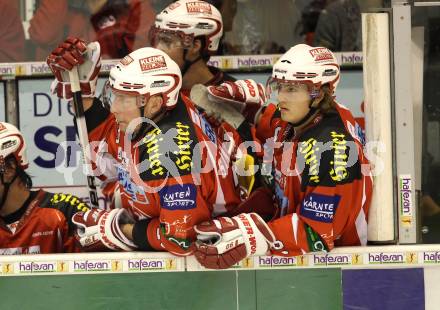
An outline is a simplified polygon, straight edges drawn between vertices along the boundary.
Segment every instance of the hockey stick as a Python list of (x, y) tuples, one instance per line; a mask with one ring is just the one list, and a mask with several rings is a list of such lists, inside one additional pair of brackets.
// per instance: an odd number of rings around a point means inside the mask
[(87, 185), (89, 190), (90, 202), (93, 207), (99, 207), (98, 202), (98, 197), (95, 182), (95, 178), (91, 171), (91, 166), (90, 157), (87, 156), (87, 148), (89, 145), (88, 133), (85, 119), (84, 110), (80, 85), (79, 80), (79, 76), (78, 69), (75, 65), (70, 72), (69, 70), (69, 76), (71, 84), (71, 89), (73, 96), (74, 109), (80, 144), (81, 146), (83, 158), (83, 164), (85, 165), (87, 177)]

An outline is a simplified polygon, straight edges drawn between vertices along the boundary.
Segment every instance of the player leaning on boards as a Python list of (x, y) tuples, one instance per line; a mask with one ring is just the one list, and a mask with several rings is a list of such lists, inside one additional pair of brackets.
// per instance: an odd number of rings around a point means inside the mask
[[(88, 45), (76, 38), (69, 38), (49, 55), (47, 62), (55, 75), (54, 91), (65, 99), (71, 99), (70, 84), (66, 71), (78, 65), (80, 78), (84, 96), (83, 100), (89, 138), (90, 142), (99, 142), (107, 147), (100, 150), (115, 159), (109, 170), (104, 168), (102, 158), (96, 158), (98, 176), (102, 173), (109, 177), (114, 172), (119, 180), (120, 199), (122, 208), (109, 211), (95, 209), (85, 213), (75, 215), (73, 220), (79, 227), (80, 243), (89, 250), (101, 250), (105, 247), (115, 250), (165, 250), (178, 255), (190, 255), (194, 249), (190, 247), (195, 238), (194, 225), (235, 209), (241, 202), (240, 187), (233, 173), (231, 160), (225, 155), (222, 142), (194, 106), (190, 99), (180, 92), (182, 79), (179, 67), (166, 53), (154, 48), (142, 48), (127, 55), (111, 70), (103, 97), (110, 107), (108, 111), (98, 98), (93, 98), (99, 64), (99, 44), (93, 42)], [(140, 124), (141, 117), (146, 118)]]
[(89, 210), (88, 206), (75, 196), (68, 194), (54, 194), (43, 191), (31, 191), (32, 183), (31, 177), (25, 171), (28, 167), (28, 162), (25, 154), (26, 150), (25, 141), (20, 131), (14, 126), (8, 123), (0, 122), (0, 249), (0, 255), (77, 252), (81, 249), (74, 239), (74, 226), (71, 220), (72, 216), (77, 212)]
[[(349, 110), (335, 101), (334, 94), (340, 78), (340, 68), (332, 52), (326, 48), (301, 44), (293, 47), (275, 63), (268, 85), (276, 94), (280, 116), (273, 105), (268, 105), (256, 125), (262, 142), (270, 131), (274, 140), (265, 142), (267, 147), (273, 148), (272, 175), (273, 204), (277, 214), (265, 225), (252, 213), (229, 218), (223, 217), (196, 225), (197, 237), (195, 256), (202, 265), (209, 268), (227, 268), (248, 256), (268, 254), (292, 256), (315, 251), (328, 251), (337, 246), (365, 245), (367, 240), (367, 218), (372, 192), (372, 180), (368, 161), (364, 155), (363, 144), (364, 138), (358, 135), (360, 130)], [(229, 102), (244, 99), (231, 87), (209, 87), (209, 92), (218, 99), (222, 97)]]

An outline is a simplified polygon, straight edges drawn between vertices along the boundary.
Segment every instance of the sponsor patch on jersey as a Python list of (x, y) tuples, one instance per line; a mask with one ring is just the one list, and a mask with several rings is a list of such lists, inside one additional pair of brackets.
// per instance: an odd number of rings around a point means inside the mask
[(347, 142), (345, 138), (345, 134), (332, 131), (330, 134), (332, 141), (332, 145), (331, 147), (334, 151), (334, 156), (333, 161), (330, 162), (331, 168), (329, 172), (331, 177), (334, 182), (340, 182), (349, 177), (349, 173), (347, 169), (348, 163), (348, 156), (346, 153), (348, 149)]
[(309, 246), (309, 250), (312, 252), (318, 252), (323, 251), (328, 252), (328, 248), (322, 240), (318, 233), (315, 232), (311, 227), (306, 224), (305, 223), (305, 228), (307, 240)]
[(61, 208), (66, 204), (71, 204), (69, 205), (75, 208), (79, 211), (85, 212), (85, 211), (89, 210), (87, 204), (77, 197), (71, 194), (55, 193), (54, 193), (50, 201), (52, 206), (56, 208)]
[(48, 230), (50, 231), (43, 231), (33, 232), (32, 234), (32, 238), (37, 238), (46, 236), (50, 236), (54, 234), (54, 231)]
[(356, 122), (355, 121), (354, 125), (350, 122), (348, 121), (346, 122), (348, 131), (349, 131), (353, 138), (354, 138), (359, 141), (362, 145), (365, 145), (366, 141), (365, 132), (363, 128)]
[(171, 128), (165, 128), (164, 132), (159, 128), (155, 128), (147, 133), (141, 142), (140, 151), (141, 156), (145, 163), (140, 170), (142, 180), (148, 180), (163, 179), (169, 177), (177, 178), (181, 176), (191, 174), (193, 150), (197, 139), (193, 128), (185, 122), (176, 121), (169, 124)]
[(206, 117), (200, 116), (201, 122), (201, 128), (202, 130), (209, 139), (215, 144), (217, 143), (216, 136), (215, 132), (214, 131), (211, 126), (205, 118)]
[(321, 157), (320, 150), (322, 148), (315, 138), (311, 138), (306, 141), (302, 141), (298, 149), (299, 154), (297, 161), (306, 167), (307, 167), (308, 181), (309, 184), (319, 184), (320, 180), (319, 171), (320, 163), (319, 161)]
[(127, 194), (133, 201), (141, 203), (148, 203), (148, 200), (145, 194), (145, 192), (143, 188), (135, 184), (130, 177), (128, 171), (125, 170), (120, 167), (117, 168), (118, 172), (118, 180), (121, 185), (124, 189)]
[(159, 194), (162, 208), (169, 210), (187, 210), (196, 208), (196, 198), (197, 190), (195, 184), (184, 184), (180, 185), (174, 185), (166, 186), (159, 191)]
[(143, 72), (147, 71), (156, 70), (162, 68), (166, 68), (167, 66), (165, 59), (165, 57), (161, 55), (157, 55), (148, 57), (140, 59), (139, 58), (140, 67)]
[(275, 182), (275, 197), (277, 201), (278, 205), (278, 207), (280, 210), (280, 216), (284, 216), (287, 212), (289, 201), (287, 197), (285, 195), (283, 190), (277, 182)]
[(319, 61), (332, 60), (334, 59), (333, 56), (332, 52), (327, 48), (322, 47), (320, 48), (316, 48), (309, 51), (310, 53), (314, 58), (314, 60), (318, 62)]
[(188, 2), (187, 4), (186, 2), (187, 12), (190, 13), (201, 13), (212, 14), (211, 8), (210, 4), (202, 2)]
[(301, 209), (300, 214), (305, 217), (320, 222), (331, 223), (336, 212), (341, 197), (338, 195), (331, 196), (320, 194), (308, 194), (304, 199), (301, 204)]

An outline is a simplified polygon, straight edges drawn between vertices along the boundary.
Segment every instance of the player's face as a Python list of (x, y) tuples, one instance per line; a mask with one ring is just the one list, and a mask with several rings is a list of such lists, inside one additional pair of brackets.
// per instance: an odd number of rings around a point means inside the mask
[[(10, 190), (8, 194), (7, 193), (9, 198), (6, 199), (10, 200), (11, 198), (9, 196), (11, 195), (11, 188), (14, 188), (18, 181), (16, 177), (16, 165), (10, 166), (7, 165), (2, 168), (4, 168), (3, 173), (3, 177), (0, 181), (0, 201), (2, 201), (4, 197), (5, 193), (5, 186), (3, 182), (10, 183)], [(8, 207), (7, 205), (0, 206), (0, 216), (4, 216), (18, 209), (16, 205), (12, 206), (10, 205), (10, 203)], [(8, 204), (6, 201), (5, 200), (5, 204)], [(12, 210), (11, 207), (12, 207), (14, 208)]]
[(307, 85), (303, 84), (287, 84), (279, 84), (277, 89), (278, 93), (277, 98), (279, 103), (278, 108), (280, 109), (281, 115), (282, 120), (292, 123), (296, 123), (302, 120), (307, 114), (310, 110), (311, 99)]
[(177, 63), (180, 68), (182, 68), (184, 64), (184, 47), (182, 41), (179, 36), (168, 33), (162, 33), (160, 32), (156, 34), (153, 46), (154, 47), (166, 53), (171, 59)]
[(138, 100), (138, 96), (135, 96), (117, 93), (118, 92), (113, 92), (113, 96), (111, 104), (111, 111), (114, 115), (121, 131), (125, 132), (131, 121), (135, 119), (140, 117), (140, 111), (137, 104)]

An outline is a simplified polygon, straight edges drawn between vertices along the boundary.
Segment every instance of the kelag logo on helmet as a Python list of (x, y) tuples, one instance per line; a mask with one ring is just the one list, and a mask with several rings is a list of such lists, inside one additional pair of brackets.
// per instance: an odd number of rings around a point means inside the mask
[(188, 13), (201, 13), (212, 14), (211, 7), (209, 3), (197, 2), (190, 2), (186, 3)]
[(143, 72), (147, 71), (156, 70), (162, 68), (166, 68), (167, 66), (165, 59), (162, 55), (158, 55), (156, 56), (152, 56), (140, 59), (139, 60), (140, 65)]

